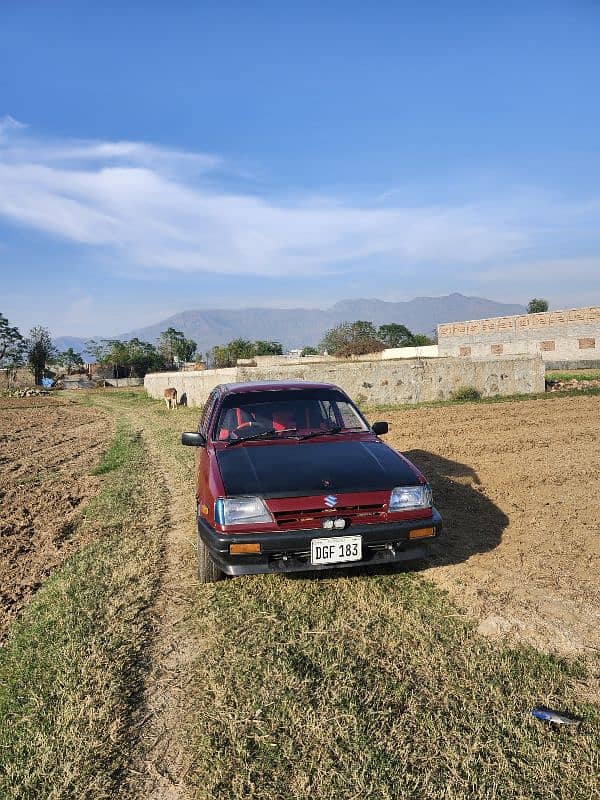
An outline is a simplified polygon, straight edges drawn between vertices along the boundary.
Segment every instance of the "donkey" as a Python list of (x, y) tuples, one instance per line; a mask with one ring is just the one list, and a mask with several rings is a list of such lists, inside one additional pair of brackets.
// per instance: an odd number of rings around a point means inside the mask
[(163, 393), (164, 398), (168, 409), (176, 408), (177, 404), (177, 390), (174, 388), (166, 388)]

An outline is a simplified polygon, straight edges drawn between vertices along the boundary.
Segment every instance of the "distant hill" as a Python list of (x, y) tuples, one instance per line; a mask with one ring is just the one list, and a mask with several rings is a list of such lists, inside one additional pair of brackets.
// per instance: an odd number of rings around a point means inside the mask
[[(280, 341), (285, 349), (310, 345), (317, 345), (327, 330), (344, 321), (367, 320), (379, 325), (394, 322), (406, 325), (412, 332), (432, 335), (439, 323), (526, 313), (524, 306), (500, 303), (486, 299), (454, 293), (443, 297), (419, 297), (409, 301), (393, 302), (375, 299), (342, 300), (326, 310), (299, 308), (282, 309), (264, 308), (253, 308), (221, 310), (193, 310), (181, 312), (149, 326), (128, 331), (112, 338), (127, 339), (135, 337), (145, 341), (155, 342), (161, 332), (170, 327), (176, 328), (197, 342), (199, 351), (204, 353), (213, 347), (239, 337), (254, 341), (258, 339)], [(54, 344), (61, 352), (71, 347), (77, 352), (83, 353), (86, 360), (90, 358), (85, 351), (86, 338), (64, 336), (55, 338)]]
[(342, 300), (326, 310), (298, 308), (283, 309), (253, 308), (222, 310), (192, 310), (179, 313), (150, 326), (129, 331), (117, 338), (130, 338), (134, 336), (147, 341), (155, 341), (160, 333), (169, 327), (174, 327), (196, 341), (200, 352), (205, 352), (214, 346), (238, 337), (252, 340), (263, 339), (280, 341), (286, 349), (318, 344), (326, 330), (344, 321), (368, 320), (378, 325), (393, 322), (405, 324), (414, 333), (433, 334), (438, 324), (448, 322), (525, 313), (525, 306), (500, 303), (486, 299), (454, 293), (443, 297), (421, 297), (402, 302), (392, 302), (376, 299)]
[(74, 352), (81, 354), (85, 362), (93, 360), (89, 353), (85, 349), (86, 342), (95, 337), (90, 337), (86, 338), (66, 336), (53, 338), (53, 344), (59, 352), (63, 352), (73, 347)]

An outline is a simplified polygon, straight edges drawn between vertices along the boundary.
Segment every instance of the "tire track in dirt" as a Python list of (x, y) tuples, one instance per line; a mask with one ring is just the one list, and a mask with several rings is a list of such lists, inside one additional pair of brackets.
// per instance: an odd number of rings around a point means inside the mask
[(188, 623), (193, 611), (194, 591), (197, 585), (195, 569), (193, 496), (189, 476), (180, 476), (181, 469), (168, 449), (161, 447), (157, 437), (157, 428), (170, 429), (168, 421), (160, 418), (155, 408), (140, 410), (124, 410), (125, 417), (138, 429), (153, 463), (156, 476), (156, 503), (163, 503), (164, 543), (164, 561), (159, 593), (153, 612), (154, 640), (149, 656), (150, 668), (147, 678), (145, 701), (135, 725), (138, 735), (136, 755), (126, 781), (125, 796), (147, 800), (187, 800), (188, 794), (184, 787), (185, 778), (191, 766), (190, 755), (185, 746), (182, 734), (189, 711), (188, 689), (192, 671), (190, 666), (197, 654), (197, 647)]

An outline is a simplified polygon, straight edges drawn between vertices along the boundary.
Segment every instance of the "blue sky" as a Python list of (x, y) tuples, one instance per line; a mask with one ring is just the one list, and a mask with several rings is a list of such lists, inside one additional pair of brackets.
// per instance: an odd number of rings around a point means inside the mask
[(547, 297), (554, 308), (600, 303), (600, 107), (598, 102), (600, 7), (595, 1), (474, 3), (468, 2), (285, 3), (45, 2), (3, 2), (0, 11), (0, 311), (26, 331), (32, 324), (47, 324), (55, 335), (110, 335), (156, 321), (182, 309), (256, 305), (325, 307), (342, 298), (373, 297), (396, 300), (455, 291), (522, 303), (534, 295)]

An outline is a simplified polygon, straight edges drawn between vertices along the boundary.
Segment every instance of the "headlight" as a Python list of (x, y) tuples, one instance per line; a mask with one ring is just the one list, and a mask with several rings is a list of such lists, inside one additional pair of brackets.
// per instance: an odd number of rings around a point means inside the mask
[(389, 512), (414, 509), (429, 508), (433, 505), (432, 493), (428, 484), (423, 485), (399, 487), (395, 487), (391, 492), (388, 509)]
[(217, 523), (223, 526), (259, 523), (268, 523), (273, 522), (273, 518), (260, 497), (249, 496), (247, 497), (225, 498), (219, 498), (215, 503), (215, 519)]

